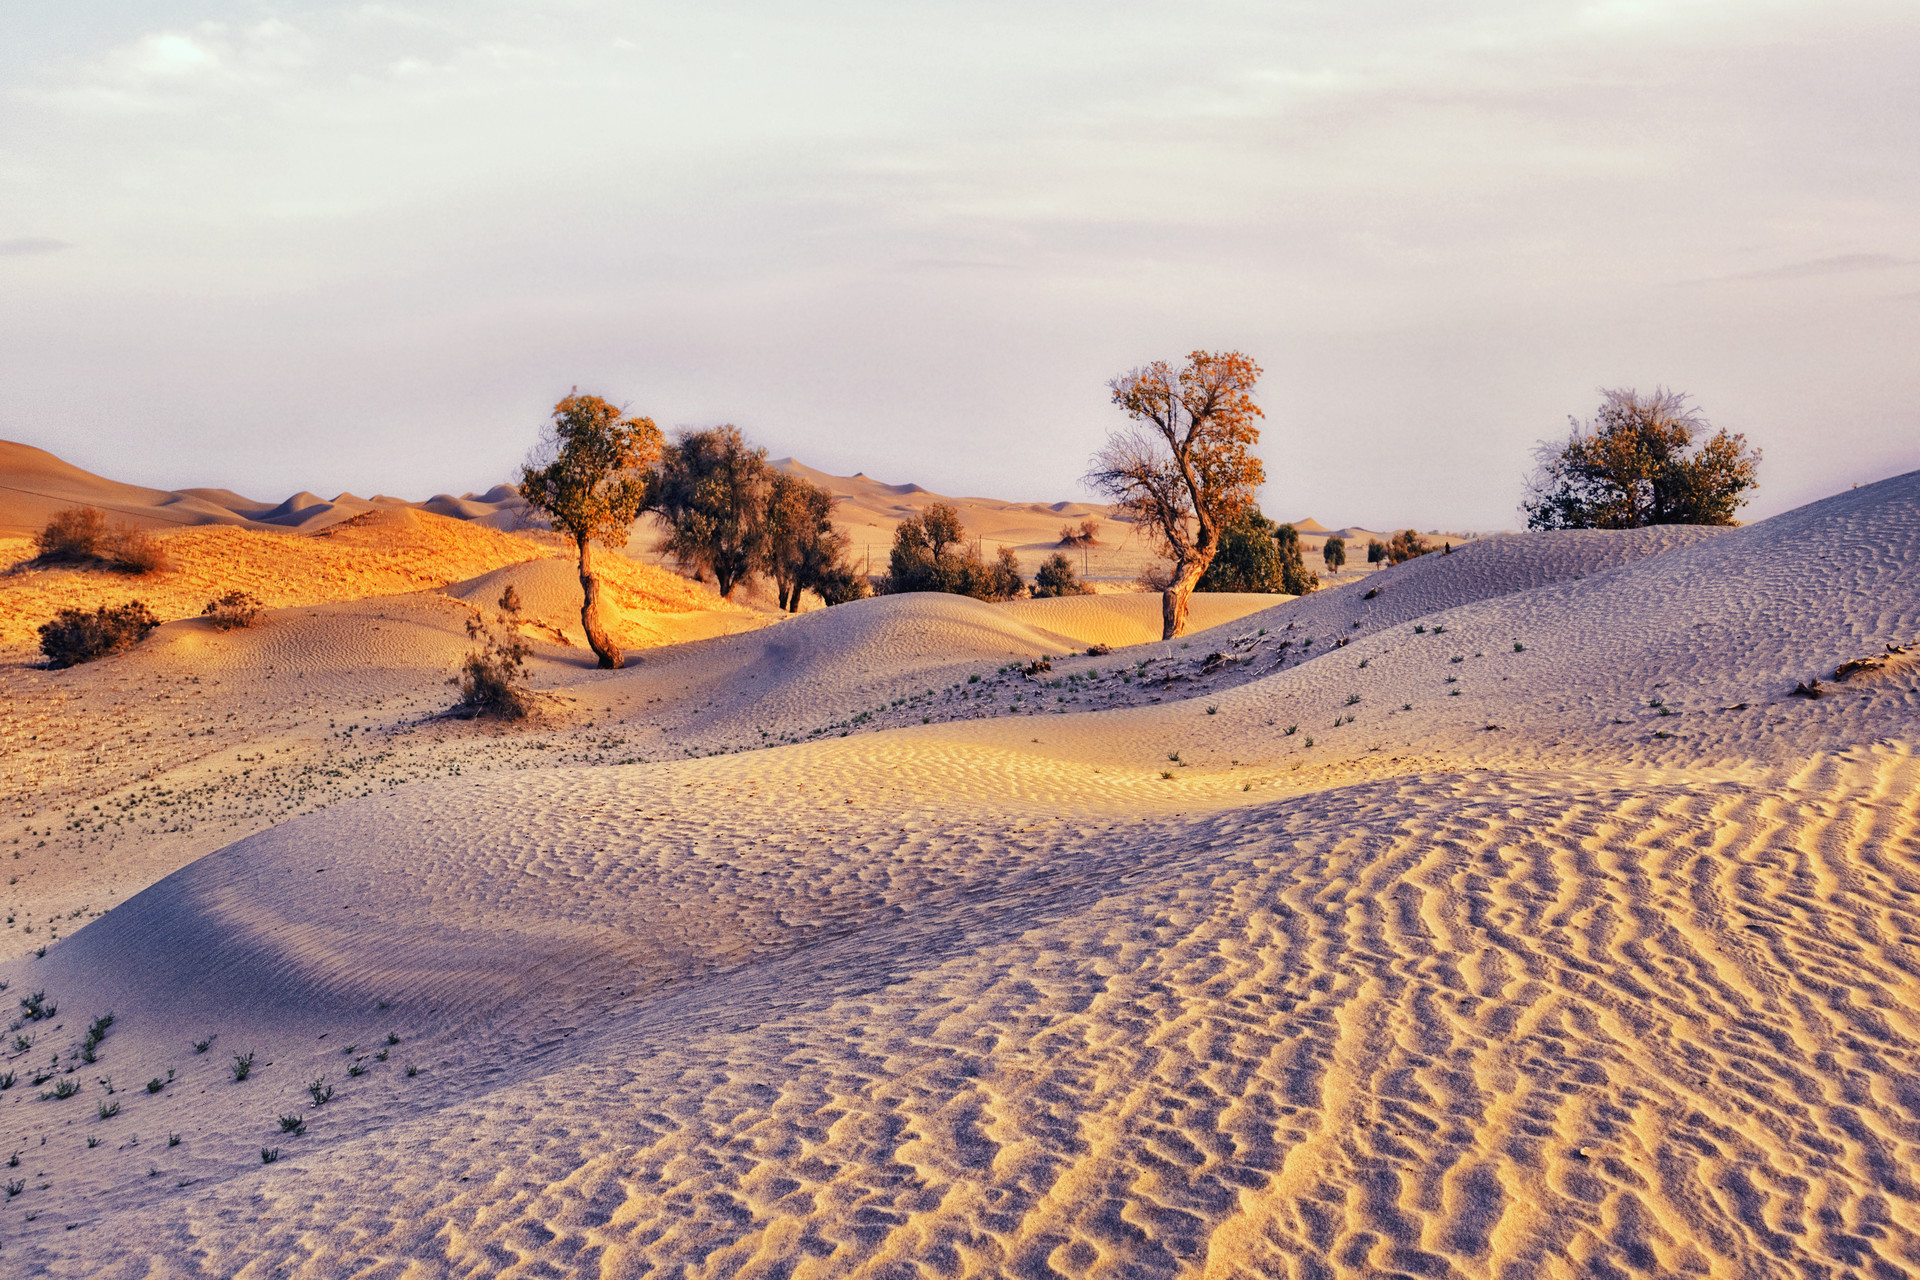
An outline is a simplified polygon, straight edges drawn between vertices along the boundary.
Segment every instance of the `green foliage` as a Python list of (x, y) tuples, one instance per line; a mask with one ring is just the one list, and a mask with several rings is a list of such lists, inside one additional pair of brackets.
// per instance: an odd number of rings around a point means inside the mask
[(615, 547), (624, 545), (628, 531), (647, 498), (647, 470), (661, 454), (662, 436), (653, 422), (645, 417), (624, 418), (621, 410), (599, 397), (578, 394), (577, 389), (557, 404), (535, 460), (546, 459), (543, 464), (523, 466), (519, 491), (531, 508), (548, 516), (555, 528), (572, 538), (580, 548), (597, 539)]
[(673, 556), (682, 569), (703, 580), (710, 575), (725, 598), (761, 563), (767, 536), (768, 495), (772, 482), (764, 448), (749, 446), (736, 426), (727, 425), (699, 430), (683, 430), (664, 452), (648, 489), (646, 506), (660, 516), (670, 531), (658, 549)]
[(1329, 570), (1337, 574), (1346, 562), (1346, 544), (1343, 538), (1335, 536), (1327, 539), (1323, 547), (1323, 560)]
[(557, 405), (533, 459), (523, 469), (519, 491), (531, 509), (544, 514), (575, 543), (583, 592), (582, 621), (586, 637), (603, 668), (619, 668), (625, 660), (603, 630), (598, 617), (598, 584), (591, 571), (589, 548), (596, 539), (615, 548), (624, 545), (630, 528), (649, 498), (648, 469), (661, 454), (662, 435), (650, 418), (622, 418), (622, 411), (598, 397), (579, 395), (576, 389)]
[(1066, 555), (1056, 552), (1047, 558), (1037, 571), (1032, 592), (1035, 598), (1044, 598), (1092, 594), (1093, 588), (1079, 579), (1070, 560)]
[(1683, 394), (1660, 388), (1647, 397), (1631, 389), (1605, 390), (1597, 416), (1585, 425), (1574, 419), (1566, 442), (1541, 444), (1522, 508), (1532, 529), (1628, 529), (1660, 524), (1733, 525), (1746, 491), (1755, 487), (1760, 451), (1746, 449), (1745, 436), (1721, 430), (1694, 444), (1711, 426)]
[(890, 594), (918, 591), (958, 594), (988, 601), (1010, 600), (1025, 589), (1016, 557), (1009, 547), (1001, 547), (991, 565), (983, 560), (977, 545), (965, 545), (965, 531), (956, 508), (946, 503), (933, 503), (921, 515), (904, 518), (896, 528), (885, 591)]
[(1279, 592), (1283, 590), (1283, 552), (1277, 537), (1278, 527), (1250, 503), (1222, 528), (1216, 553), (1195, 586), (1195, 590), (1205, 592)]
[(1367, 563), (1372, 564), (1382, 563), (1387, 560), (1388, 549), (1386, 544), (1377, 539), (1370, 538), (1367, 545)]
[(118, 606), (101, 606), (92, 613), (76, 608), (61, 609), (54, 619), (39, 626), (40, 646), (52, 669), (63, 669), (121, 652), (138, 643), (160, 625), (160, 621), (142, 601), (132, 601)]

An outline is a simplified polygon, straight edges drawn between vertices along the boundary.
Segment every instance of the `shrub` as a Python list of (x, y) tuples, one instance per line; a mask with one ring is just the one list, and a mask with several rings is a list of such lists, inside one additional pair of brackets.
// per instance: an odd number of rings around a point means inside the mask
[(40, 559), (49, 562), (83, 562), (99, 559), (107, 540), (104, 514), (96, 508), (79, 506), (55, 514), (35, 537)]
[(1045, 598), (1092, 594), (1093, 588), (1078, 578), (1068, 557), (1063, 554), (1056, 552), (1043, 563), (1036, 573), (1033, 589), (1034, 598)]
[(1058, 545), (1065, 547), (1074, 547), (1098, 545), (1099, 521), (1090, 518), (1077, 525), (1063, 525)]
[(62, 609), (52, 620), (39, 626), (40, 647), (53, 669), (67, 668), (120, 652), (138, 643), (160, 625), (160, 620), (139, 600), (117, 606), (102, 606), (92, 613), (76, 608)]
[(253, 1050), (243, 1054), (235, 1054), (230, 1069), (230, 1073), (234, 1082), (238, 1083), (246, 1080), (250, 1074), (255, 1056)]
[(209, 601), (203, 610), (202, 616), (213, 626), (222, 631), (250, 627), (256, 620), (263, 607), (262, 602), (245, 591), (233, 590)]
[(263, 1148), (260, 1149), (260, 1157), (263, 1164), (271, 1164), (276, 1162), (280, 1157), (280, 1148)]
[(333, 1096), (333, 1087), (325, 1083), (324, 1077), (317, 1077), (308, 1085), (308, 1091), (312, 1099), (312, 1106), (317, 1107), (325, 1105)]
[(159, 541), (145, 530), (127, 523), (118, 523), (108, 539), (106, 559), (118, 570), (137, 575), (145, 575), (166, 571), (171, 565)]
[(510, 720), (524, 718), (530, 710), (532, 699), (524, 684), (527, 676), (525, 662), (532, 652), (532, 645), (517, 631), (519, 600), (516, 590), (509, 584), (498, 602), (499, 610), (490, 621), (480, 614), (468, 619), (467, 634), (481, 646), (467, 654), (457, 681), (462, 697), (455, 710), (470, 717), (483, 715)]
[(278, 1119), (281, 1132), (297, 1137), (304, 1133), (305, 1119), (300, 1116), (292, 1114), (282, 1114)]
[(164, 571), (168, 566), (167, 558), (158, 541), (148, 531), (123, 521), (108, 530), (102, 511), (91, 507), (71, 508), (54, 515), (35, 537), (40, 562), (113, 567), (136, 575)]

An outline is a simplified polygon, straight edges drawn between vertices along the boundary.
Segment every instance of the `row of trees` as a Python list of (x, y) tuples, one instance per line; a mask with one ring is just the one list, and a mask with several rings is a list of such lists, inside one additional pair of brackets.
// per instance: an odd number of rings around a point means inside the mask
[[(711, 577), (725, 597), (756, 572), (774, 579), (782, 609), (797, 610), (802, 592), (813, 590), (829, 604), (867, 594), (869, 583), (846, 562), (847, 540), (830, 523), (837, 498), (815, 485), (777, 470), (731, 426), (680, 432), (669, 445), (653, 422), (576, 391), (557, 406), (541, 452), (523, 471), (521, 493), (577, 545), (583, 593), (583, 625), (602, 666), (620, 666), (621, 656), (598, 623), (598, 590), (589, 559), (593, 541), (623, 545), (632, 522), (645, 511), (655, 511), (670, 529), (663, 548), (698, 578)], [(1133, 425), (1113, 433), (1093, 457), (1086, 480), (1151, 537), (1170, 567), (1161, 586), (1164, 638), (1185, 630), (1189, 597), (1195, 589), (1312, 591), (1319, 579), (1305, 568), (1296, 528), (1267, 521), (1252, 501), (1265, 469), (1253, 452), (1264, 415), (1252, 396), (1262, 368), (1244, 353), (1193, 351), (1179, 368), (1160, 360), (1111, 381), (1109, 395)], [(1541, 445), (1523, 509), (1532, 529), (1630, 528), (1659, 523), (1729, 524), (1755, 480), (1759, 452), (1723, 429), (1697, 443), (1709, 426), (1682, 394), (1660, 389), (1646, 398), (1631, 390), (1609, 390), (1591, 423), (1575, 422), (1565, 443)], [(956, 510), (937, 504), (898, 526), (884, 591), (950, 591), (989, 600), (1009, 598), (1025, 589), (1013, 552), (1003, 547), (990, 563), (967, 540)], [(1432, 550), (1410, 529), (1385, 542), (1369, 541), (1368, 561), (1398, 563)], [(1063, 555), (1045, 565), (1035, 591), (1052, 595), (1082, 589)], [(1344, 539), (1329, 538), (1323, 561), (1336, 574), (1347, 559)], [(1063, 542), (1092, 541), (1091, 525), (1064, 531)]]
[[(1170, 638), (1184, 630), (1190, 591), (1225, 582), (1233, 589), (1272, 589), (1248, 584), (1281, 581), (1288, 592), (1308, 585), (1292, 527), (1271, 525), (1253, 506), (1253, 492), (1264, 479), (1264, 468), (1252, 452), (1263, 413), (1252, 398), (1261, 367), (1244, 353), (1194, 351), (1179, 369), (1160, 361), (1116, 378), (1109, 385), (1111, 400), (1134, 422), (1131, 429), (1113, 433), (1094, 456), (1086, 479), (1149, 531), (1172, 566), (1163, 587), (1163, 637)], [(1744, 436), (1720, 430), (1715, 434), (1685, 395), (1659, 388), (1649, 397), (1630, 389), (1606, 390), (1597, 417), (1585, 425), (1573, 419), (1567, 441), (1541, 445), (1523, 508), (1531, 529), (1630, 528), (1666, 523), (1729, 525), (1755, 483), (1760, 451), (1747, 449)], [(1432, 550), (1411, 529), (1368, 545), (1369, 562), (1401, 562)], [(1345, 541), (1329, 538), (1322, 554), (1334, 573), (1345, 562)]]

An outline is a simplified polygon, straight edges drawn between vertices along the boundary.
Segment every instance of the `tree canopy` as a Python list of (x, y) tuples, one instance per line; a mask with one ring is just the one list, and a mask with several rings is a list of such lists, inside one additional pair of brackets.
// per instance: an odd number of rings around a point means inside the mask
[(770, 472), (761, 551), (762, 566), (775, 582), (781, 609), (797, 613), (802, 591), (812, 589), (831, 605), (864, 595), (865, 581), (844, 561), (850, 539), (832, 525), (832, 515), (840, 499), (827, 490), (799, 476), (776, 470)]
[(1242, 592), (1304, 595), (1318, 588), (1318, 577), (1305, 569), (1298, 532), (1292, 524), (1275, 524), (1255, 506), (1249, 505), (1223, 528), (1219, 550), (1194, 589), (1204, 592)]
[(1531, 529), (1626, 529), (1658, 524), (1733, 525), (1746, 491), (1755, 487), (1760, 451), (1747, 449), (1745, 437), (1722, 429), (1706, 437), (1710, 425), (1682, 393), (1659, 388), (1646, 397), (1631, 389), (1604, 390), (1602, 404), (1591, 423), (1570, 420), (1571, 430), (1565, 442), (1541, 444), (1522, 508)]
[(531, 460), (523, 467), (519, 491), (530, 507), (546, 515), (557, 529), (575, 541), (583, 593), (582, 622), (589, 643), (603, 668), (621, 667), (625, 659), (600, 624), (598, 582), (591, 570), (589, 548), (593, 541), (622, 546), (646, 499), (649, 469), (661, 453), (662, 434), (648, 417), (623, 417), (623, 410), (596, 396), (579, 394), (576, 387), (555, 409)]
[(1163, 638), (1171, 638), (1185, 630), (1188, 598), (1216, 556), (1225, 529), (1252, 500), (1254, 490), (1265, 478), (1261, 462), (1250, 452), (1259, 439), (1258, 419), (1264, 416), (1252, 396), (1262, 368), (1244, 353), (1193, 351), (1179, 370), (1160, 360), (1115, 378), (1109, 385), (1112, 401), (1135, 423), (1131, 429), (1112, 433), (1093, 458), (1086, 481), (1112, 498), (1138, 525), (1151, 531), (1162, 553), (1174, 562), (1171, 580), (1163, 593)]
[(645, 502), (666, 524), (669, 532), (659, 548), (700, 579), (711, 574), (723, 598), (730, 598), (737, 585), (761, 565), (766, 534), (767, 498), (771, 483), (765, 448), (749, 446), (737, 427), (730, 425), (676, 432), (676, 441), (664, 449)]

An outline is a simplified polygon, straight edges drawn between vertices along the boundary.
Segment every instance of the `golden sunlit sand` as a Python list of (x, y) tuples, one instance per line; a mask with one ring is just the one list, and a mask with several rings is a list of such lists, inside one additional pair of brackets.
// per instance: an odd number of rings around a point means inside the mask
[[(546, 543), (426, 512), (381, 510), (324, 538), (235, 526), (168, 533), (177, 569), (150, 582), (61, 569), (3, 579), (7, 1002), (17, 1001), (0, 1100), (0, 1272), (65, 1276), (1873, 1276), (1920, 1270), (1920, 765), (1913, 752), (1920, 670), (1903, 657), (1835, 682), (1840, 664), (1920, 639), (1920, 472), (1741, 527), (1487, 537), (1297, 598), (1196, 596), (1192, 635), (1162, 643), (1152, 596), (1093, 596), (992, 605), (945, 595), (882, 597), (777, 620), (625, 560), (610, 587), (633, 666), (602, 672), (582, 646), (572, 565)], [(526, 604), (540, 714), (515, 728), (444, 718), (469, 618), (512, 582)], [(59, 603), (136, 597), (166, 603), (167, 624), (131, 652), (59, 673), (32, 664), (30, 624)], [(192, 615), (229, 578), (272, 605), (256, 628), (218, 633)]]

